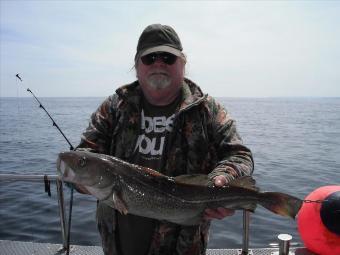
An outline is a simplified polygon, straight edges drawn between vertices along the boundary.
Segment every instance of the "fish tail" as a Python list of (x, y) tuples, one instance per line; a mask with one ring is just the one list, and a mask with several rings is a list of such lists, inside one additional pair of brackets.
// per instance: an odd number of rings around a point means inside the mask
[(287, 194), (276, 192), (262, 192), (264, 193), (260, 193), (260, 197), (259, 204), (265, 208), (273, 212), (282, 216), (286, 216), (290, 217), (294, 219), (300, 209), (302, 205), (302, 200), (300, 199)]

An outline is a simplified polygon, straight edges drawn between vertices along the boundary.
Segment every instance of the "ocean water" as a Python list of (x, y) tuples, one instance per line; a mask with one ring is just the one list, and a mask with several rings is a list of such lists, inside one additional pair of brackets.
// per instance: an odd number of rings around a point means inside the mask
[[(245, 143), (253, 152), (255, 163), (254, 177), (262, 190), (285, 192), (298, 197), (303, 198), (315, 189), (322, 186), (340, 183), (340, 98), (218, 98), (217, 100), (224, 104), (237, 123), (238, 129)], [(49, 119), (33, 98), (29, 98), (0, 98), (0, 173), (25, 174), (56, 174), (55, 161), (59, 152), (70, 148)], [(44, 183), (0, 181), (0, 239), (41, 242), (62, 243), (55, 184), (51, 184), (52, 192), (51, 198), (44, 191)], [(39, 98), (74, 146), (78, 144), (81, 132), (86, 128), (90, 115), (105, 98)], [(277, 234), (288, 233), (293, 236), (293, 244), (302, 245), (297, 229), (296, 221), (278, 216), (258, 207), (250, 219), (250, 247), (266, 247), (271, 243), (277, 242)], [(100, 245), (100, 238), (96, 229), (95, 216), (96, 201), (92, 197), (75, 193), (73, 207), (71, 237), (71, 244)], [(213, 221), (208, 248), (240, 248), (242, 243), (242, 212), (237, 212), (234, 216)], [(69, 189), (64, 187), (67, 209), (70, 195)]]

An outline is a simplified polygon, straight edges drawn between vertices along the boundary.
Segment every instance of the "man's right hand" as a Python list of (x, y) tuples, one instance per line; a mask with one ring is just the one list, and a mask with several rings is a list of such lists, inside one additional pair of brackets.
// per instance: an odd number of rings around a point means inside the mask
[[(228, 216), (230, 216), (234, 215), (235, 211), (236, 210), (226, 208), (218, 207), (220, 208), (212, 209), (207, 208), (204, 213), (204, 218), (208, 220), (216, 219), (220, 219), (220, 220)], [(218, 187), (222, 187), (226, 185), (227, 184), (227, 180), (223, 175), (219, 175), (214, 178), (214, 185)]]

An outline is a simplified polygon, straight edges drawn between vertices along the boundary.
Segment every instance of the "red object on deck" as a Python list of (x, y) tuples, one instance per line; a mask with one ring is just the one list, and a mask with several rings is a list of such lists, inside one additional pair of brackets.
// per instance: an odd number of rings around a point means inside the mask
[[(315, 190), (308, 195), (304, 200), (322, 200), (322, 203), (317, 203), (313, 202), (309, 203), (304, 202), (298, 214), (297, 225), (298, 223), (298, 230), (306, 248), (315, 253), (322, 255), (340, 255), (340, 240), (339, 227), (340, 213), (339, 209), (340, 201), (340, 186), (324, 186)], [(325, 205), (326, 200), (328, 204), (332, 203), (331, 206)], [(325, 215), (325, 210), (330, 210), (328, 211)]]

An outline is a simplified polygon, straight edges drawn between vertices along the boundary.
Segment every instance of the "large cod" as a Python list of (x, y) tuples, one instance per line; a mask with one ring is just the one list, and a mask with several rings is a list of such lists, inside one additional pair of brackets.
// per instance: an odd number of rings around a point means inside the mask
[(169, 177), (151, 169), (131, 164), (111, 156), (83, 151), (70, 151), (60, 153), (57, 162), (57, 168), (62, 180), (71, 183), (85, 187), (89, 193), (124, 214), (128, 213), (160, 220), (164, 220), (182, 225), (196, 225), (200, 223), (205, 209), (223, 207), (237, 210), (242, 208), (253, 212), (258, 204), (277, 214), (294, 218), (301, 207), (302, 200), (284, 193), (272, 192), (260, 192), (251, 176), (241, 177), (229, 183), (224, 187), (215, 187), (206, 175), (183, 175), (175, 177)]

